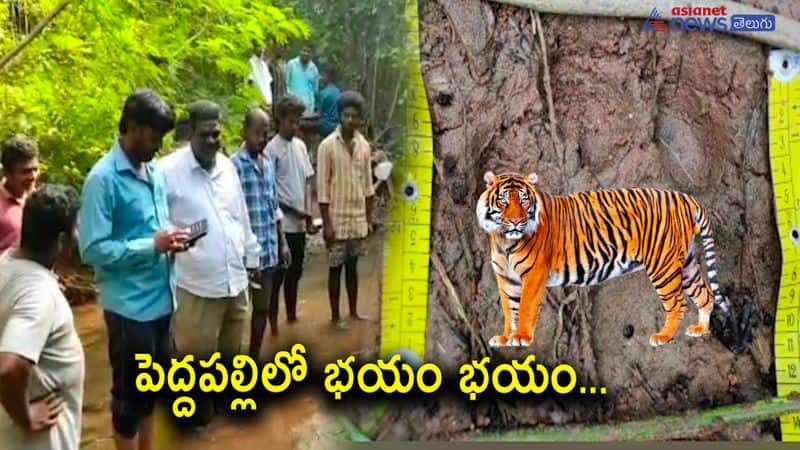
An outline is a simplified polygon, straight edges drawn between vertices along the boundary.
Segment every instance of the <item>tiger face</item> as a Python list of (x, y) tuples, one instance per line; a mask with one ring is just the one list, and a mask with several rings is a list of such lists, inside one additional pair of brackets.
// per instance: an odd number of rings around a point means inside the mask
[(501, 235), (507, 239), (518, 240), (535, 232), (539, 223), (540, 209), (535, 187), (538, 178), (536, 174), (532, 173), (526, 177), (513, 174), (497, 176), (490, 171), (483, 176), (487, 187), (478, 200), (476, 211), (479, 224), (486, 232)]

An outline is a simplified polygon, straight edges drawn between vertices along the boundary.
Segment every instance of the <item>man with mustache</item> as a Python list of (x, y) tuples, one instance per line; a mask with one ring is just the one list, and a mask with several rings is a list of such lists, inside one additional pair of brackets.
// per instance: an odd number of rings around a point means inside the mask
[[(219, 106), (211, 101), (201, 100), (189, 105), (189, 120), (192, 131), (189, 146), (178, 150), (164, 158), (160, 163), (167, 177), (166, 186), (170, 220), (185, 227), (200, 220), (206, 220), (207, 234), (196, 242), (192, 248), (176, 257), (176, 275), (178, 308), (175, 318), (176, 351), (203, 359), (218, 351), (225, 357), (247, 353), (248, 344), (245, 340), (250, 323), (250, 316), (248, 292), (249, 278), (261, 279), (260, 266), (261, 247), (252, 230), (246, 201), (234, 163), (220, 151), (222, 144), (222, 113)], [(212, 402), (202, 399), (197, 401), (196, 425), (203, 426), (210, 422), (214, 412)]]

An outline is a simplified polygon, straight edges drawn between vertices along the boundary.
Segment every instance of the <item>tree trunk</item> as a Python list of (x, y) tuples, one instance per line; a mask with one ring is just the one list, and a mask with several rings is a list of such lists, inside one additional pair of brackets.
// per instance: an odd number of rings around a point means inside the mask
[[(540, 188), (555, 195), (596, 188), (653, 187), (676, 189), (692, 195), (710, 212), (716, 243), (718, 278), (736, 309), (762, 318), (746, 354), (734, 354), (713, 334), (693, 339), (683, 333), (697, 318), (693, 303), (673, 341), (659, 348), (650, 347), (648, 338), (664, 324), (665, 312), (652, 285), (643, 271), (590, 288), (571, 289), (549, 288), (540, 313), (531, 348), (493, 350), (492, 360), (519, 358), (535, 353), (537, 362), (553, 367), (564, 362), (576, 368), (581, 386), (605, 386), (610, 394), (597, 401), (555, 401), (479, 404), (466, 409), (462, 403), (432, 399), (393, 416), (377, 434), (384, 439), (448, 439), (490, 424), (494, 428), (625, 421), (650, 418), (701, 405), (722, 406), (771, 397), (774, 387), (772, 340), (780, 263), (768, 154), (766, 60), (764, 47), (753, 41), (716, 33), (642, 33), (642, 20), (541, 14), (541, 29), (534, 30), (529, 9), (485, 1), (465, 0), (431, 0), (420, 3), (423, 68), (434, 128), (436, 161), (431, 247), (452, 285), (446, 287), (443, 276), (431, 276), (426, 358), (453, 372), (483, 351), (471, 338), (474, 329), (484, 341), (503, 330), (503, 318), (489, 257), (488, 238), (475, 221), (475, 203), (483, 189), (483, 172), (537, 172)], [(800, 6), (785, 0), (775, 2), (781, 15), (800, 18)], [(542, 34), (549, 62), (546, 69), (541, 46), (534, 32)], [(549, 106), (547, 91), (551, 92), (554, 107)]]

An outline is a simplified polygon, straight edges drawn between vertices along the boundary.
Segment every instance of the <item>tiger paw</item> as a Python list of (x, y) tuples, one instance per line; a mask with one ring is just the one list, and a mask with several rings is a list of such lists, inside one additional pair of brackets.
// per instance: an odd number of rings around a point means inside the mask
[(527, 336), (519, 333), (515, 333), (510, 336), (507, 346), (529, 346), (532, 342), (532, 336)]
[(489, 346), (494, 348), (499, 347), (503, 347), (507, 345), (509, 340), (510, 339), (506, 336), (502, 335), (497, 335), (493, 337), (492, 337), (489, 342)]
[(665, 344), (672, 340), (672, 336), (662, 333), (656, 333), (650, 336), (650, 346), (657, 347)]
[(687, 326), (686, 335), (692, 337), (699, 337), (704, 335), (708, 333), (709, 329), (707, 325), (696, 324), (688, 327)]

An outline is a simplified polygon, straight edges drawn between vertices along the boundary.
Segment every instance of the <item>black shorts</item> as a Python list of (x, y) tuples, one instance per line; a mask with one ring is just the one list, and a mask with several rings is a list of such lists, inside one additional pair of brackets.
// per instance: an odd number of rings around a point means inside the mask
[(129, 439), (136, 435), (141, 419), (152, 414), (156, 398), (156, 394), (139, 392), (136, 387), (136, 378), (139, 372), (138, 363), (135, 359), (135, 354), (140, 353), (148, 354), (168, 372), (170, 359), (173, 355), (174, 343), (171, 331), (171, 315), (147, 322), (141, 322), (130, 319), (109, 311), (104, 311), (104, 317), (107, 329), (109, 358), (112, 369), (111, 407), (112, 411), (112, 421), (116, 432), (123, 437)]

